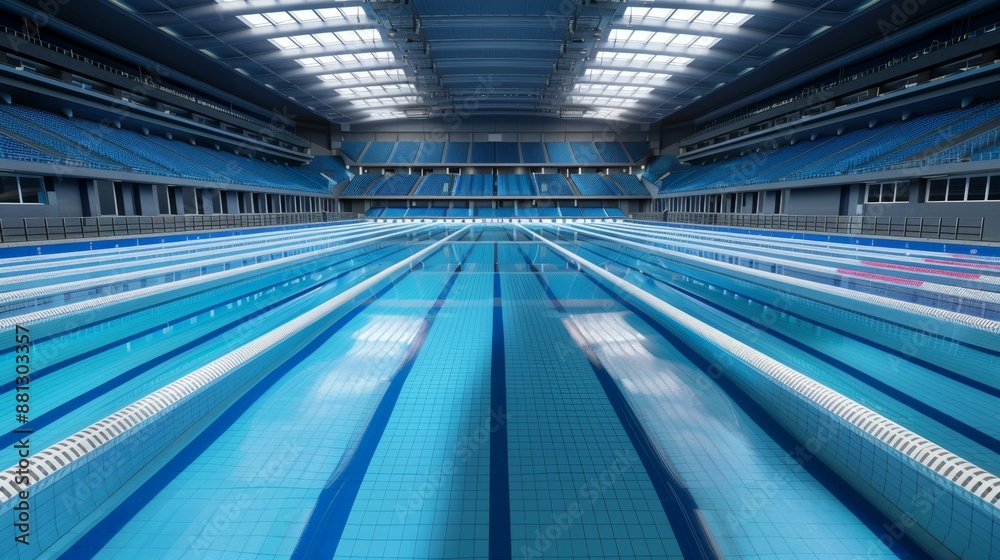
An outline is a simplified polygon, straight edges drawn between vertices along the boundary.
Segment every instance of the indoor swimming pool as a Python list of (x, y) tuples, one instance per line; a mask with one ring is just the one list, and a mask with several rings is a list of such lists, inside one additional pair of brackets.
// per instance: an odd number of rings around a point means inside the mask
[[(18, 524), (5, 523), (0, 557), (81, 559), (576, 558), (886, 559), (890, 558), (1000, 558), (1000, 448), (1000, 258), (980, 254), (841, 244), (634, 222), (476, 224), (402, 221), (328, 224), (182, 241), (0, 258), (0, 361), (10, 374), (0, 381), (2, 451), (9, 469), (0, 475), (0, 507), (9, 520), (30, 505), (30, 545), (17, 545)], [(30, 486), (18, 482), (18, 446), (30, 437)], [(25, 353), (30, 353), (30, 390), (13, 373)]]

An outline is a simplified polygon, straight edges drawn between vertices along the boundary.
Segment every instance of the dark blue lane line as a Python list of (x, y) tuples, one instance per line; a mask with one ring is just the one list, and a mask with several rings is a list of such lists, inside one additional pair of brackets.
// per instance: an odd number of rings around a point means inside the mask
[[(834, 496), (877, 537), (884, 537), (888, 531), (892, 531), (891, 542), (885, 543), (890, 552), (903, 560), (932, 560), (930, 556), (907, 535), (898, 535), (898, 520), (886, 516), (812, 453), (807, 449), (752, 397), (725, 375), (709, 376), (723, 392), (795, 462)], [(712, 371), (711, 363), (644, 310), (623, 297), (601, 279), (584, 270), (584, 274), (605, 293), (644, 322), (702, 372)]]
[(462, 269), (462, 264), (474, 249), (477, 238), (459, 262), (423, 321), (404, 357), (401, 366), (393, 376), (370, 419), (363, 429), (351, 452), (342, 459), (321, 492), (291, 556), (290, 560), (315, 560), (333, 558), (349, 519), (350, 514), (362, 483), (388, 423), (402, 388), (420, 353), (435, 319), (444, 304)]
[[(683, 485), (659, 452), (652, 439), (619, 387), (598, 356), (588, 348), (580, 346), (645, 469), (651, 481), (685, 559), (718, 559), (722, 557), (692, 495)], [(521, 253), (555, 309), (565, 318), (568, 314), (545, 280), (520, 246)]]
[(229, 406), (191, 442), (145, 482), (124, 501), (102, 519), (76, 542), (61, 558), (72, 560), (93, 558), (132, 519), (180, 474), (196, 460), (242, 417), (244, 413), (272, 387), (288, 373), (318, 349), (331, 337), (376, 301), (395, 288), (395, 283), (410, 275), (410, 271), (406, 270), (395, 281), (387, 282), (383, 288), (350, 310), (294, 355), (280, 364)]
[[(490, 399), (491, 417), (489, 491), (490, 500), (489, 505), (489, 559), (494, 560), (509, 560), (512, 556), (510, 513), (507, 419), (505, 346), (500, 272), (498, 267), (493, 273), (493, 300)], [(494, 255), (498, 254), (498, 246), (494, 243)]]
[[(120, 314), (98, 320), (94, 322), (79, 326), (70, 331), (66, 331), (43, 337), (37, 339), (33, 339), (33, 344), (38, 344), (53, 339), (81, 332), (96, 325), (121, 319), (135, 313), (135, 310), (130, 310)], [(164, 301), (156, 305), (160, 306), (167, 305), (199, 294), (203, 292), (199, 292), (195, 294), (188, 294)], [(318, 270), (322, 270), (330, 267), (331, 265), (325, 264), (317, 268), (313, 268), (296, 274), (300, 276), (305, 274), (309, 274)], [(165, 327), (165, 324), (157, 327), (143, 331), (143, 334), (148, 334)], [(14, 347), (9, 347), (0, 349), (0, 353), (12, 352)], [(392, 240), (384, 240), (377, 243), (390, 245), (392, 244)], [(200, 313), (196, 312), (197, 313), (187, 315), (183, 318), (175, 320), (174, 322), (188, 318)], [(285, 282), (284, 280), (283, 282), (262, 288), (261, 290), (266, 289), (269, 287), (279, 286)], [(439, 232), (427, 232), (427, 237), (429, 238)], [(13, 387), (13, 384), (7, 384), (2, 387)], [(200, 312), (203, 312), (212, 308), (205, 308)], [(243, 298), (236, 298), (230, 301), (235, 301)], [(271, 273), (265, 272), (261, 272), (262, 275)], [(216, 303), (211, 307), (218, 307)], [(120, 341), (113, 344), (112, 345), (120, 343)], [(74, 358), (75, 360), (79, 358)]]
[[(1000, 356), (1000, 350), (996, 350), (979, 346), (973, 343), (944, 337), (938, 334), (918, 329), (912, 326), (896, 322), (892, 320), (845, 308), (825, 302), (821, 302), (804, 296), (798, 296), (832, 308), (892, 325), (936, 339), (941, 340), (958, 345), (993, 356)], [(720, 276), (726, 275), (706, 270), (695, 265), (684, 265), (671, 261), (679, 266), (685, 267)], [(742, 281), (756, 285), (763, 289), (774, 291), (776, 290), (752, 280), (742, 280)], [(658, 247), (654, 243), (650, 246), (663, 250), (673, 251), (665, 247)], [(595, 234), (588, 232), (579, 232), (593, 238)], [(600, 246), (596, 239), (588, 242)], [(577, 240), (565, 240), (569, 242), (576, 244)], [(643, 244), (640, 240), (631, 242)], [(689, 256), (697, 256), (686, 253), (682, 253)], [(602, 241), (606, 243), (614, 243), (609, 241)]]
[[(166, 328), (171, 324), (177, 324), (187, 321), (211, 310), (235, 303), (245, 298), (250, 294), (243, 295), (219, 302), (215, 302), (208, 306), (174, 319), (167, 323), (162, 323), (101, 346), (95, 348), (59, 362), (54, 363), (39, 370), (32, 375), (32, 379), (36, 381), (80, 361), (115, 348), (131, 341), (137, 340)], [(320, 268), (309, 271), (304, 271), (302, 275), (309, 274), (317, 270), (324, 270), (360, 258), (359, 255), (324, 265)], [(351, 269), (352, 271), (405, 250), (405, 248), (393, 251)], [(279, 288), (292, 279), (265, 286), (255, 290), (254, 293), (261, 293), (270, 289)], [(0, 393), (14, 390), (14, 381), (0, 385)], [(318, 285), (322, 286), (341, 277), (337, 276)], [(299, 296), (293, 296), (281, 301), (291, 301)], [(246, 319), (236, 319), (237, 323)]]
[[(647, 272), (628, 267), (649, 279), (672, 289), (755, 329), (762, 331), (818, 360), (831, 366), (879, 391), (900, 403), (918, 412), (995, 453), (1000, 453), (1000, 439), (984, 432), (899, 389), (894, 386), (818, 350), (804, 343), (756, 321), (748, 318), (713, 301), (681, 287), (672, 285), (668, 280), (656, 278)], [(655, 262), (643, 261), (657, 266)], [(860, 340), (852, 336), (844, 334), (855, 340)]]

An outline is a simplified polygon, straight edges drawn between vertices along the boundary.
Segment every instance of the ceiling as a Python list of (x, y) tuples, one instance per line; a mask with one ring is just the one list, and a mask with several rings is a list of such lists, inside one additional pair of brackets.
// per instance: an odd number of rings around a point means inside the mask
[(846, 21), (877, 2), (862, 0), (640, 0), (614, 1), (564, 0), (399, 0), (385, 3), (354, 0), (111, 0), (116, 6), (210, 58), (335, 122), (346, 124), (401, 118), (422, 118), (473, 114), (604, 118), (644, 124), (656, 122), (713, 90), (808, 43), (817, 36), (834, 32)]

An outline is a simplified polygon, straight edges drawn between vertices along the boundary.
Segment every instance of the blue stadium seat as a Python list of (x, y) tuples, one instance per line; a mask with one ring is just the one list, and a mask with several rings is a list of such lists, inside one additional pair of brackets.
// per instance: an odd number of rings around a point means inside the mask
[(420, 142), (398, 142), (395, 148), (388, 160), (388, 163), (414, 163), (420, 146)]
[(420, 175), (395, 173), (391, 175), (379, 183), (367, 193), (370, 196), (408, 196), (416, 183), (420, 179)]
[(600, 174), (594, 173), (587, 173), (583, 174), (574, 174), (570, 177), (582, 196), (620, 196), (623, 194), (616, 184), (608, 180)]
[(392, 142), (371, 142), (359, 161), (359, 163), (370, 164), (383, 164), (389, 162), (389, 157), (393, 151), (396, 144)]
[(584, 165), (593, 164), (601, 164), (603, 162), (596, 149), (593, 142), (571, 142), (570, 144), (573, 153), (577, 162)]
[(454, 191), (454, 196), (494, 196), (494, 176), (491, 174), (464, 174), (457, 177), (456, 185)]
[(367, 174), (355, 176), (345, 189), (341, 196), (349, 197), (352, 196), (361, 196), (372, 187), (384, 179), (384, 175)]
[(469, 156), (470, 144), (467, 142), (449, 142), (446, 148), (444, 159), (444, 163), (451, 164), (461, 164), (469, 162)]
[(484, 164), (495, 163), (495, 147), (494, 143), (486, 142), (474, 142), (471, 147), (470, 162), (476, 164)]
[(500, 196), (533, 196), (535, 192), (529, 176), (521, 174), (502, 174), (497, 176), (497, 194)]
[(445, 144), (442, 142), (423, 142), (420, 147), (419, 152), (414, 163), (440, 163), (443, 157)]
[(387, 207), (383, 213), (381, 217), (388, 218), (400, 218), (405, 217), (408, 208), (402, 207)]
[(626, 174), (613, 174), (609, 178), (616, 183), (627, 196), (649, 196), (649, 190), (644, 186), (639, 178), (634, 175)]
[(455, 185), (455, 180), (457, 176), (445, 174), (433, 174), (424, 177), (417, 187), (414, 196), (449, 196), (453, 193)]
[(584, 207), (579, 209), (584, 217), (597, 218), (603, 218), (607, 217), (607, 214), (603, 208), (596, 208)]
[(638, 162), (648, 154), (651, 150), (650, 142), (641, 142), (632, 141), (623, 143), (626, 151), (633, 162)]
[(535, 189), (539, 196), (574, 196), (574, 193), (565, 176), (558, 174), (533, 174), (532, 179)]
[(358, 141), (344, 141), (341, 143), (340, 152), (346, 157), (355, 162), (359, 161), (362, 154), (368, 146), (368, 142)]
[(514, 142), (501, 142), (495, 144), (495, 162), (503, 164), (512, 164), (521, 163), (520, 152), (518, 148), (518, 144)]
[(46, 163), (65, 163), (64, 159), (53, 156), (0, 133), (0, 159), (6, 159), (26, 161)]
[(626, 165), (632, 162), (630, 158), (619, 142), (595, 142), (598, 152), (605, 163)]
[(548, 162), (543, 144), (540, 142), (520, 142), (520, 147), (522, 158), (522, 162), (528, 164), (543, 164)]
[(546, 142), (545, 147), (548, 154), (548, 160), (554, 164), (572, 164), (577, 162), (571, 151), (569, 144), (565, 142)]

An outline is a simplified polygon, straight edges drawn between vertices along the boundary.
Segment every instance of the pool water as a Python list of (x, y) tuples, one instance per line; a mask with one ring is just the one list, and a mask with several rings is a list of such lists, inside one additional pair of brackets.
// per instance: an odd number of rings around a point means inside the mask
[[(64, 530), (43, 555), (67, 558), (923, 558), (929, 555), (907, 537), (885, 538), (890, 519), (814, 454), (825, 442), (799, 442), (771, 412), (725, 375), (658, 311), (606, 279), (597, 268), (992, 472), (1000, 472), (1000, 432), (996, 352), (949, 331), (954, 316), (989, 322), (997, 318), (1000, 269), (989, 259), (886, 250), (861, 253), (855, 248), (627, 223), (466, 225), (353, 223), (206, 241), (0, 260), (0, 276), (10, 287), (0, 304), (0, 320), (14, 323), (49, 313), (65, 313), (66, 328), (36, 342), (32, 398), (33, 446), (40, 451), (333, 299), (416, 254), (418, 258), (335, 309), (280, 361), (260, 362), (256, 379), (218, 403), (101, 501), (75, 500), (81, 521)], [(948, 311), (933, 329), (842, 306), (824, 291)], [(14, 418), (2, 417), (5, 450), (17, 441)], [(899, 341), (920, 340), (920, 353), (906, 352)]]

